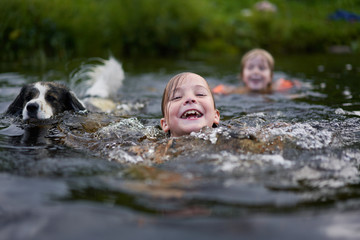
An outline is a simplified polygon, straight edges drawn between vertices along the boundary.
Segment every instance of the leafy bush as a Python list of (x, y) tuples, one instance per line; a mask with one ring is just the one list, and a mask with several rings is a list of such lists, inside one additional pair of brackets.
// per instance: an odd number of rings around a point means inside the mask
[(0, 47), (2, 61), (29, 59), (36, 61), (40, 59), (53, 58), (60, 59), (78, 56), (87, 57), (92, 56), (107, 57), (110, 51), (114, 56), (170, 56), (174, 57), (203, 54), (240, 54), (253, 47), (262, 47), (274, 52), (321, 52), (333, 45), (346, 45), (359, 52), (360, 37), (360, 22), (330, 21), (327, 16), (340, 7), (355, 12), (360, 9), (360, 2), (355, 0), (339, 1), (311, 0), (307, 1), (290, 0), (286, 1), (276, 0), (271, 1), (277, 6), (277, 12), (273, 13), (258, 12), (254, 8), (255, 0), (199, 0), (195, 1), (191, 0), (76, 0), (12, 0), (10, 1), (0, 1)]

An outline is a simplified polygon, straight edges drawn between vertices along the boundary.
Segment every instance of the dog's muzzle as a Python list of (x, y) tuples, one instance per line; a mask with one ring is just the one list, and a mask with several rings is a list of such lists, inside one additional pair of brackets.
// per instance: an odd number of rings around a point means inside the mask
[(28, 104), (27, 104), (26, 108), (28, 115), (29, 118), (32, 118), (37, 119), (38, 118), (37, 113), (38, 115), (39, 105), (38, 103), (30, 103)]

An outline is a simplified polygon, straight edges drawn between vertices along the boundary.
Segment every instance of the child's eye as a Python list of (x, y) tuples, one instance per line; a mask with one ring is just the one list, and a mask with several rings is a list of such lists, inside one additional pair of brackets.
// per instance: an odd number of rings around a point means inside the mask
[(266, 67), (264, 66), (260, 66), (259, 69), (263, 71), (264, 70), (266, 70)]
[(200, 93), (196, 94), (196, 96), (205, 96), (207, 95), (203, 93)]
[(251, 65), (247, 67), (248, 70), (252, 70), (254, 67), (255, 66)]
[(181, 99), (181, 96), (175, 96), (171, 98), (171, 102), (172, 101), (176, 100)]

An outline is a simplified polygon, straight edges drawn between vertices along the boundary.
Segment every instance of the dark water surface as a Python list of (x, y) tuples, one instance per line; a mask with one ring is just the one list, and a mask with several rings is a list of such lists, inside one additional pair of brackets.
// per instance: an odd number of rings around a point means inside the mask
[[(233, 239), (360, 239), (360, 203), (360, 67), (357, 56), (349, 55), (277, 56), (275, 78), (284, 77), (301, 81), (304, 87), (285, 94), (216, 96), (216, 102), (221, 114), (221, 123), (219, 128), (172, 140), (166, 138), (159, 128), (161, 95), (167, 81), (174, 75), (183, 71), (192, 71), (204, 76), (212, 86), (222, 83), (237, 84), (238, 59), (212, 59), (204, 61), (144, 60), (123, 61), (126, 78), (118, 97), (119, 107), (117, 111), (107, 114), (76, 114), (66, 113), (53, 119), (39, 123), (23, 123), (19, 120), (2, 117), (0, 123), (0, 239)], [(42, 80), (61, 81), (70, 85), (71, 73), (83, 60), (75, 60), (67, 63), (57, 63), (41, 68), (2, 64), (0, 76), (0, 111), (4, 112), (24, 83)]]

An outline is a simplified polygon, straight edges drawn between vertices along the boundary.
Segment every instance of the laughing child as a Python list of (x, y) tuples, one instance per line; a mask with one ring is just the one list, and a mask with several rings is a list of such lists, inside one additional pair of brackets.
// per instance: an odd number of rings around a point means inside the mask
[(299, 83), (295, 81), (294, 82), (281, 78), (276, 81), (272, 82), (274, 67), (274, 59), (270, 53), (265, 50), (261, 49), (253, 49), (244, 55), (241, 61), (241, 69), (240, 78), (243, 82), (245, 86), (241, 87), (234, 87), (226, 86), (222, 84), (215, 87), (212, 91), (217, 94), (247, 93), (252, 92), (265, 93), (269, 93), (279, 91), (283, 91), (288, 90), (294, 87), (299, 85)]
[(199, 131), (204, 127), (213, 127), (220, 123), (220, 113), (216, 108), (214, 98), (207, 82), (204, 78), (196, 74), (188, 72), (184, 72), (177, 75), (170, 79), (165, 88), (162, 99), (162, 111), (163, 117), (160, 122), (162, 129), (172, 137), (177, 137)]

